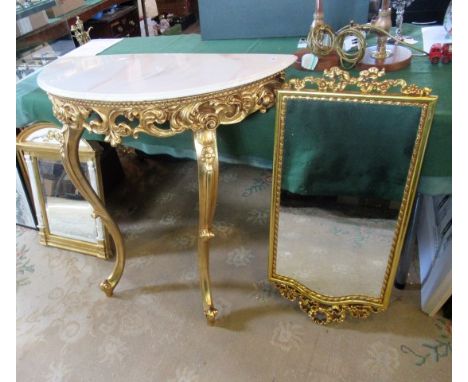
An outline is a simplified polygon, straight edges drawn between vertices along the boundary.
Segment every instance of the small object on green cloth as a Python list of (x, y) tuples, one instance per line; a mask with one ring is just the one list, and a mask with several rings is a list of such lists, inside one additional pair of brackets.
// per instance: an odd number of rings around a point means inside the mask
[(304, 69), (313, 70), (314, 70), (317, 65), (318, 61), (318, 57), (311, 53), (309, 53), (303, 55), (301, 61), (301, 65)]

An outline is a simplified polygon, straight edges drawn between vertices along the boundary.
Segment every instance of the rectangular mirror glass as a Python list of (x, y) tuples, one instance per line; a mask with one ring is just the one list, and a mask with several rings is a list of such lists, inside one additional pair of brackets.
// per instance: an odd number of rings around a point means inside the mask
[(270, 280), (274, 282), (284, 296), (292, 300), (299, 299), (300, 306), (319, 324), (343, 320), (347, 314), (366, 318), (370, 312), (386, 309), (411, 210), (436, 99), (427, 95), (375, 94), (361, 94), (357, 92), (326, 92), (300, 89), (278, 91), (278, 101), (270, 241)]
[[(42, 159), (38, 159), (38, 165), (40, 180), (44, 197), (44, 201), (47, 220), (50, 233), (60, 236), (96, 243), (97, 239), (96, 222), (92, 216), (93, 210), (91, 206), (79, 193), (69, 178), (60, 160)], [(80, 163), (85, 176), (89, 179), (88, 169), (86, 163)]]

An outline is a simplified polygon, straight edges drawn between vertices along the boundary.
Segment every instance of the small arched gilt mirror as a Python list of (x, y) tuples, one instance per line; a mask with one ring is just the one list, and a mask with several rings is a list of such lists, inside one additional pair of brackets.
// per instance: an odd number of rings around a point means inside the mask
[(399, 259), (408, 225), (437, 98), (430, 95), (431, 90), (407, 84), (404, 80), (385, 80), (383, 71), (373, 68), (362, 72), (356, 77), (338, 68), (331, 68), (319, 78), (292, 79), (278, 92), (270, 233), (269, 277), (282, 295), (292, 301), (297, 300), (301, 309), (316, 323), (325, 324), (342, 321), (348, 316), (363, 318), (387, 308)]

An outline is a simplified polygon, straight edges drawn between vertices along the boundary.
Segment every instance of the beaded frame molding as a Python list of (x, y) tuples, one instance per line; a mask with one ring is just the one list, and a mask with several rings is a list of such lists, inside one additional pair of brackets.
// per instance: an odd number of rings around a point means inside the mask
[[(357, 77), (353, 77), (350, 73), (334, 66), (330, 70), (325, 70), (322, 77), (306, 77), (302, 79), (290, 79), (277, 94), (277, 101), (275, 135), (275, 144), (270, 223), (269, 278), (282, 296), (291, 301), (297, 300), (300, 308), (308, 315), (313, 322), (323, 325), (342, 322), (349, 316), (356, 318), (367, 318), (372, 313), (381, 312), (388, 307), (392, 288), (410, 217), (436, 105), (437, 97), (431, 95), (431, 89), (418, 87), (401, 79), (384, 79), (385, 72), (376, 68), (361, 71)], [(393, 238), (386, 269), (378, 297), (361, 295), (329, 296), (316, 292), (290, 277), (278, 273), (276, 268), (283, 154), (285, 129), (295, 128), (291, 126), (286, 127), (286, 115), (288, 102), (293, 100), (326, 101), (331, 104), (339, 102), (418, 107), (421, 111), (419, 123), (415, 130), (415, 141)], [(398, 92), (388, 93), (396, 88)]]

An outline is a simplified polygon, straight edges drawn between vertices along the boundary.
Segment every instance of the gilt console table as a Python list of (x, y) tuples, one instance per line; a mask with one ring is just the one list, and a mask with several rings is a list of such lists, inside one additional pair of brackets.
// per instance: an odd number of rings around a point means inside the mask
[(62, 123), (63, 141), (61, 151), (65, 168), (70, 178), (82, 195), (93, 207), (97, 218), (101, 219), (114, 241), (116, 249), (116, 260), (111, 275), (99, 285), (107, 296), (111, 296), (124, 271), (125, 259), (123, 239), (119, 228), (83, 174), (79, 165), (78, 145), (84, 130), (101, 135), (114, 146), (120, 144), (124, 137), (138, 138), (141, 133), (163, 138), (192, 130), (198, 165), (199, 200), (198, 262), (204, 312), (209, 323), (214, 322), (217, 311), (214, 306), (211, 294), (209, 270), (209, 241), (214, 237), (212, 226), (217, 196), (218, 174), (218, 152), (216, 140), (216, 130), (220, 125), (237, 123), (256, 111), (264, 112), (275, 104), (275, 92), (284, 79), (283, 71), (295, 61), (294, 55), (253, 54), (128, 54), (122, 55), (63, 58), (47, 66), (38, 77), (38, 85), (48, 93), (55, 117)]

